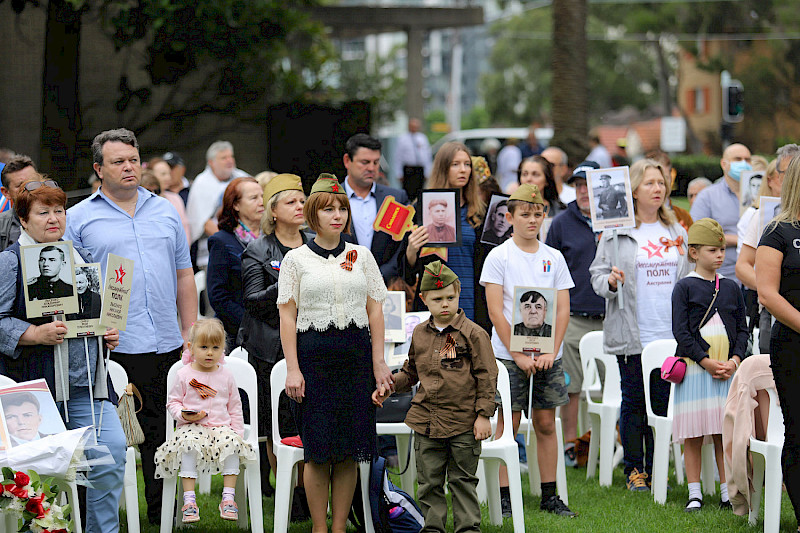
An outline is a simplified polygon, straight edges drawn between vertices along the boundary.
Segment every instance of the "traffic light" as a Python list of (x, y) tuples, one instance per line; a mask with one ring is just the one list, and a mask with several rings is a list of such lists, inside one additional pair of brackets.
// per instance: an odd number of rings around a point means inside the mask
[(729, 123), (737, 123), (743, 121), (744, 107), (744, 95), (743, 86), (740, 81), (731, 79), (722, 84), (722, 109), (723, 121)]

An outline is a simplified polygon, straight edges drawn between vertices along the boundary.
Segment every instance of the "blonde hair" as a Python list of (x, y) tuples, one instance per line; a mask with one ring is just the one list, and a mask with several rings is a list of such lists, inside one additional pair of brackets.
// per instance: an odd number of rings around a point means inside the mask
[[(653, 159), (641, 159), (633, 164), (630, 169), (631, 190), (635, 192), (644, 180), (646, 169), (653, 168), (657, 169), (665, 181), (665, 196), (663, 201), (657, 212), (658, 220), (668, 227), (677, 222), (676, 216), (668, 205), (668, 200), (670, 193), (669, 189), (666, 185), (667, 180), (662, 165)], [(641, 223), (636, 206), (636, 199), (633, 198), (636, 227), (639, 227)]]
[(274, 210), (280, 201), (293, 193), (299, 193), (304, 200), (306, 195), (301, 191), (293, 190), (284, 190), (275, 194), (264, 202), (265, 208), (261, 221), (261, 230), (263, 234), (267, 235), (275, 233), (276, 224)]
[[(255, 175), (254, 178), (262, 188), (263, 191), (271, 179), (278, 175), (278, 173), (272, 171), (266, 170), (268, 171), (263, 171)], [(264, 199), (266, 204), (266, 199)]]
[(226, 337), (224, 327), (221, 321), (215, 317), (208, 319), (201, 319), (193, 323), (189, 331), (188, 340), (192, 345), (199, 343), (203, 343), (225, 347), (225, 341)]
[(773, 159), (766, 168), (765, 175), (761, 182), (757, 197), (752, 200), (752, 206), (756, 209), (760, 209), (760, 196), (772, 196), (772, 192), (769, 183), (771, 178), (775, 176), (777, 172), (777, 159)]
[[(450, 167), (457, 153), (465, 152), (470, 159), (471, 168), (471, 152), (464, 144), (456, 142), (446, 142), (437, 152), (433, 162), (432, 172), (427, 187), (434, 189), (446, 189), (451, 188), (448, 181)], [(467, 219), (473, 227), (480, 225), (486, 213), (486, 205), (481, 195), (478, 181), (472, 172), (468, 181), (461, 191), (461, 195), (467, 206)]]
[(795, 156), (791, 160), (785, 172), (781, 195), (781, 212), (770, 222), (769, 227), (770, 231), (774, 230), (778, 223), (783, 222), (789, 223), (794, 227), (800, 229), (800, 156)]
[(752, 170), (759, 171), (763, 171), (767, 170), (768, 166), (768, 162), (766, 158), (760, 155), (751, 155), (751, 164)]
[(351, 230), (351, 209), (347, 195), (328, 192), (317, 192), (310, 195), (306, 200), (303, 211), (306, 222), (311, 230), (318, 233), (320, 227), (319, 222), (318, 211), (332, 205), (336, 202), (347, 209), (348, 214), (343, 233), (350, 234)]

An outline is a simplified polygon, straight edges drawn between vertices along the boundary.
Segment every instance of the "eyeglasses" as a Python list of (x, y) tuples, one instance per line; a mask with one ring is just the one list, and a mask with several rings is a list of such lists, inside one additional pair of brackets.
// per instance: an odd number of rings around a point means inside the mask
[(43, 181), (32, 181), (25, 184), (24, 188), (28, 191), (33, 191), (43, 186), (60, 189), (60, 187), (55, 181), (51, 180), (45, 180)]

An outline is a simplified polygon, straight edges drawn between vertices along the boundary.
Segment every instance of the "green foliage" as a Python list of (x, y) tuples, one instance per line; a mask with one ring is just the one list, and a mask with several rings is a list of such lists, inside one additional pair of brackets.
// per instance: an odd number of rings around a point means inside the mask
[(701, 154), (693, 154), (691, 155), (677, 155), (672, 157), (672, 164), (677, 173), (676, 180), (676, 192), (681, 195), (685, 194), (688, 183), (693, 179), (697, 177), (705, 177), (713, 182), (722, 176), (722, 170), (720, 166), (720, 157)]
[(425, 116), (426, 134), (431, 144), (433, 144), (443, 137), (447, 133), (443, 132), (435, 132), (431, 131), (431, 125), (435, 123), (443, 123), (447, 121), (445, 110), (437, 109), (428, 112)]
[(338, 61), (339, 79), (338, 98), (351, 100), (355, 99), (369, 102), (371, 111), (371, 119), (373, 127), (379, 127), (393, 122), (397, 111), (403, 108), (405, 97), (405, 80), (401, 75), (401, 71), (395, 63), (395, 59), (402, 46), (395, 46), (387, 55), (346, 61), (340, 57)]
[(479, 106), (474, 107), (462, 116), (461, 125), (461, 129), (469, 129), (486, 128), (491, 126), (491, 118), (485, 106)]
[[(487, 110), (494, 123), (503, 124), (529, 123), (534, 120), (547, 120), (551, 113), (551, 91), (559, 89), (552, 86), (552, 44), (549, 32), (542, 31), (551, 28), (552, 11), (549, 7), (527, 11), (493, 26), (491, 32), (496, 41), (490, 57), (491, 71), (482, 77), (481, 87)], [(588, 71), (585, 76), (590, 92), (590, 116), (597, 119), (606, 111), (629, 105), (642, 109), (657, 101), (655, 71), (655, 58), (651, 50), (638, 43), (608, 40), (594, 40), (589, 42)], [(603, 34), (610, 29), (606, 21), (590, 14), (587, 31), (591, 34)]]

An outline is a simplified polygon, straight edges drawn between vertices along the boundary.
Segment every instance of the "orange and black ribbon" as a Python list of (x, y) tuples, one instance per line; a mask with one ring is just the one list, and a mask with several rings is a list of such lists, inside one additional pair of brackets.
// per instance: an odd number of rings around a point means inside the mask
[(210, 397), (214, 397), (217, 395), (217, 391), (211, 387), (207, 385), (200, 383), (196, 379), (192, 379), (189, 384), (198, 391), (199, 395), (204, 399)]
[(339, 265), (344, 269), (348, 271), (352, 271), (353, 265), (357, 258), (357, 250), (351, 250), (346, 254), (345, 261)]
[(661, 237), (659, 240), (660, 244), (661, 244), (665, 247), (665, 251), (668, 251), (669, 248), (673, 246), (677, 248), (679, 255), (684, 255), (684, 251), (682, 247), (683, 241), (683, 236), (678, 236), (675, 240), (671, 240), (665, 237)]
[(456, 356), (456, 343), (452, 336), (448, 333), (446, 338), (446, 342), (440, 352), (444, 358), (449, 359), (454, 359)]

